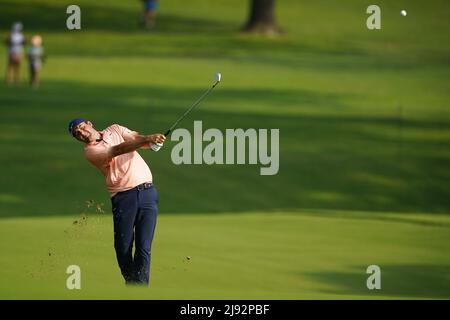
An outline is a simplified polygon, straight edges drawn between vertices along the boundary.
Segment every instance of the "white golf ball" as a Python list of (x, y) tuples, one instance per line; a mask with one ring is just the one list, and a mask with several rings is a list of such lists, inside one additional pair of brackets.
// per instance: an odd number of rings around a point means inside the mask
[(406, 10), (401, 10), (401, 14), (402, 16), (406, 16), (407, 14)]

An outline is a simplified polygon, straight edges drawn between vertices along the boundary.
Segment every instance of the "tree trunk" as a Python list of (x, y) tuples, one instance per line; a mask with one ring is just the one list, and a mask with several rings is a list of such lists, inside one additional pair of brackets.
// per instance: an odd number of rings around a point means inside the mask
[(242, 30), (246, 32), (251, 32), (269, 34), (275, 34), (280, 33), (280, 29), (277, 24), (275, 18), (275, 0), (250, 0), (250, 13), (249, 18), (246, 24)]

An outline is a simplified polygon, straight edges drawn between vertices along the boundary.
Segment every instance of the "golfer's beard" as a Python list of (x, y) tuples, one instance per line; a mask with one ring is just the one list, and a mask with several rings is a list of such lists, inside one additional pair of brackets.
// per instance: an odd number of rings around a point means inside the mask
[(97, 142), (103, 141), (103, 134), (99, 134), (98, 138), (94, 140)]
[(82, 140), (86, 143), (90, 143), (96, 140), (91, 138), (92, 137), (92, 133), (90, 133), (87, 135), (82, 137)]

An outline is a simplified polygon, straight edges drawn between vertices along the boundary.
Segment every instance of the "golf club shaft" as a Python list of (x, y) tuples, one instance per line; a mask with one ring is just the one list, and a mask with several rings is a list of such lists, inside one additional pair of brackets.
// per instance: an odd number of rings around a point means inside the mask
[(215, 87), (219, 82), (220, 81), (216, 81), (201, 97), (197, 99), (194, 103), (178, 120), (168, 129), (164, 135), (167, 137), (178, 124), (181, 120), (182, 120), (199, 104)]

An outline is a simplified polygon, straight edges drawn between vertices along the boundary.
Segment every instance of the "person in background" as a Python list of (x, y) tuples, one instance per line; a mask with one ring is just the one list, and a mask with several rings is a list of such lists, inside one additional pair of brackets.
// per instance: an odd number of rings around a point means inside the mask
[(20, 68), (23, 55), (23, 51), (25, 43), (25, 38), (22, 32), (23, 26), (21, 22), (17, 22), (13, 24), (11, 32), (6, 40), (6, 44), (8, 52), (8, 61), (6, 73), (6, 84), (9, 85), (13, 82), (13, 77), (16, 85), (19, 85), (20, 81)]
[(143, 20), (145, 28), (150, 29), (154, 27), (156, 22), (156, 13), (158, 6), (158, 0), (142, 0), (144, 4), (144, 9)]
[(30, 75), (30, 83), (32, 88), (36, 89), (39, 87), (40, 79), (40, 72), (44, 58), (44, 51), (42, 45), (42, 38), (38, 35), (34, 35), (31, 40), (31, 45), (28, 50), (28, 55)]

